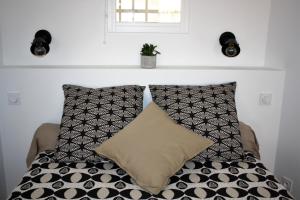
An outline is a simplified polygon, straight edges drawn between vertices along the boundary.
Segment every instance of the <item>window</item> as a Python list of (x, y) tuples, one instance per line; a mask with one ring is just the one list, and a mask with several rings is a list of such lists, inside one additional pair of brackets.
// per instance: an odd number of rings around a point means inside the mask
[(180, 23), (181, 0), (125, 0), (116, 0), (116, 22), (134, 22), (155, 23)]
[(187, 6), (187, 0), (108, 0), (109, 2), (108, 6), (109, 10), (108, 15), (108, 28), (109, 32), (172, 32), (176, 33), (181, 32), (187, 32), (187, 20), (188, 13)]

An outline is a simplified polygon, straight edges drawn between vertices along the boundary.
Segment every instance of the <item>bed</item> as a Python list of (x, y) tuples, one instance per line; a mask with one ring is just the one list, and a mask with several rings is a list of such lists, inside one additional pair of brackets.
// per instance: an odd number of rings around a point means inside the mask
[(33, 138), (27, 158), (28, 170), (17, 187), (12, 192), (9, 199), (65, 199), (119, 199), (181, 199), (185, 200), (194, 199), (271, 199), (294, 199), (259, 159), (259, 146), (253, 130), (250, 126), (240, 121), (240, 127), (243, 145), (246, 150), (246, 158), (244, 162), (206, 162), (204, 163), (192, 161), (187, 162), (182, 169), (171, 178), (169, 186), (162, 192), (158, 195), (154, 196), (146, 192), (134, 183), (134, 182), (125, 172), (112, 162), (84, 163), (53, 163), (53, 158), (55, 145), (59, 131), (59, 124), (53, 124), (47, 123), (40, 126), (37, 130)]
[(145, 191), (135, 184), (133, 180), (125, 172), (112, 162), (86, 163), (55, 163), (51, 162), (53, 151), (46, 151), (38, 154), (38, 155), (18, 186), (12, 193), (9, 199), (13, 200), (26, 199), (45, 199), (49, 200), (60, 199), (80, 199), (84, 200), (93, 199), (112, 199), (116, 200), (135, 199), (180, 199), (184, 200), (199, 199), (214, 199), (218, 200), (227, 199), (247, 199), (251, 200), (262, 199), (277, 199), (284, 200), (293, 199), (286, 189), (281, 185), (273, 174), (258, 160), (249, 151), (244, 162), (207, 162), (203, 163), (194, 161), (187, 162), (182, 169), (177, 172), (175, 176), (171, 177), (170, 182), (166, 189), (159, 194), (153, 196)]
[[(173, 108), (175, 104), (182, 106), (188, 98), (195, 99), (201, 99), (196, 96), (206, 92), (206, 99), (201, 98), (205, 104), (191, 109), (191, 113), (200, 108), (211, 109), (210, 114), (216, 111), (219, 118), (232, 126), (221, 127), (220, 122), (215, 126), (221, 130), (217, 132), (224, 135), (223, 130), (227, 131), (231, 128), (235, 129), (241, 144), (236, 143), (239, 151), (243, 150), (241, 158), (239, 154), (233, 154), (230, 161), (215, 160), (213, 145), (218, 145), (218, 141), (224, 146), (221, 140), (214, 142), (207, 154), (202, 152), (185, 163), (174, 175), (170, 177), (167, 186), (157, 194), (150, 193), (142, 187), (124, 170), (111, 160), (105, 159), (78, 161), (76, 155), (68, 157), (63, 154), (57, 156), (59, 140), (71, 141), (62, 134), (65, 128), (66, 134), (70, 134), (70, 128), (74, 130), (73, 124), (75, 117), (71, 107), (84, 105), (81, 110), (88, 112), (87, 107), (95, 108), (97, 106), (90, 105), (90, 100), (86, 101), (93, 92), (98, 94), (104, 92), (79, 87), (65, 86), (65, 97), (72, 99), (70, 104), (66, 100), (62, 122), (72, 122), (59, 125), (43, 125), (36, 132), (27, 158), (28, 170), (17, 187), (12, 192), (9, 198), (14, 200), (29, 199), (43, 199), (47, 200), (64, 199), (78, 199), (82, 200), (99, 199), (123, 200), (128, 199), (179, 199), (183, 200), (200, 199), (212, 199), (216, 200), (231, 199), (247, 199), (251, 200), (262, 199), (272, 199), (287, 200), (293, 198), (285, 188), (280, 184), (278, 180), (264, 165), (259, 159), (259, 149), (255, 135), (251, 127), (237, 121), (234, 99), (235, 82), (226, 85), (198, 87), (156, 86), (151, 88), (154, 94), (152, 99), (163, 108), (170, 107), (177, 112), (178, 108)], [(126, 123), (115, 136), (111, 133), (111, 129), (107, 129), (109, 134), (104, 136), (107, 141), (122, 135), (122, 131), (127, 128)], [(171, 122), (177, 121), (176, 126), (180, 126), (180, 115), (167, 108), (165, 112), (175, 113)], [(105, 101), (112, 108), (111, 97), (115, 95), (115, 88), (110, 89), (106, 94), (110, 99)], [(74, 103), (74, 97), (78, 98), (78, 91), (83, 92), (84, 100), (80, 100), (81, 104)], [(129, 102), (136, 102), (138, 98), (142, 107), (142, 98), (137, 97), (135, 88), (134, 93), (135, 100)], [(188, 127), (197, 133), (197, 128), (204, 128), (199, 126), (195, 127)], [(227, 97), (225, 101), (218, 99), (217, 95)], [(219, 157), (226, 160), (227, 151), (223, 151), (224, 155)], [(180, 100), (177, 93), (185, 93)], [(122, 87), (119, 92), (127, 95)], [(211, 117), (211, 123), (216, 122), (215, 118)], [(216, 133), (217, 129), (211, 129), (211, 133)], [(168, 98), (161, 94), (168, 92)], [(174, 98), (181, 101), (174, 104)], [(170, 97), (172, 105), (166, 100)], [(131, 109), (135, 106), (131, 105), (127, 108)], [(139, 118), (142, 114), (135, 113)], [(232, 154), (236, 149), (230, 149)], [(207, 113), (197, 115), (201, 117)], [(118, 100), (123, 98), (117, 95)], [(143, 88), (138, 92), (143, 93)], [(188, 100), (188, 105), (193, 101)], [(209, 101), (214, 100), (214, 105)], [(221, 111), (226, 108), (226, 112)], [(83, 148), (85, 152), (89, 150)], [(199, 155), (199, 160), (195, 159)], [(74, 137), (77, 142), (78, 138)], [(105, 142), (100, 145), (104, 146)], [(208, 158), (203, 160), (200, 158)]]

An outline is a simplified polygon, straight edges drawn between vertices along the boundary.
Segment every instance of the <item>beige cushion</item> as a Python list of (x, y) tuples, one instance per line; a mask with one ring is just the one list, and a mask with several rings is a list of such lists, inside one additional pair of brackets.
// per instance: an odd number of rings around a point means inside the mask
[(178, 171), (184, 164), (188, 160), (189, 160), (214, 143), (212, 141), (196, 134), (187, 129), (182, 126), (178, 125), (168, 117), (167, 113), (161, 110), (156, 104), (151, 102), (137, 118), (114, 136), (95, 149), (97, 153), (114, 161), (132, 177), (136, 182), (140, 186), (151, 193), (158, 194), (168, 183), (168, 179)]
[(47, 150), (54, 150), (56, 145), (59, 132), (59, 125), (57, 124), (45, 123), (40, 126), (36, 131), (32, 140), (31, 144), (26, 160), (27, 167), (30, 167), (31, 164), (34, 159), (38, 153)]
[(259, 146), (256, 136), (254, 132), (250, 126), (242, 122), (239, 122), (240, 129), (241, 135), (241, 143), (242, 141), (244, 151), (247, 151), (253, 153), (256, 158), (260, 159)]

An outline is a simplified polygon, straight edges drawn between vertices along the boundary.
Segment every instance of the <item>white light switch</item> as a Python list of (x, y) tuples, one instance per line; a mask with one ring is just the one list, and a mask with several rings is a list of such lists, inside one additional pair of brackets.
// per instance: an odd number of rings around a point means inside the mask
[(261, 93), (259, 97), (259, 105), (268, 106), (266, 105), (271, 105), (272, 103), (272, 94), (270, 93)]
[(21, 103), (21, 99), (20, 92), (15, 92), (16, 91), (12, 92), (8, 92), (7, 94), (8, 98), (8, 105), (20, 105)]

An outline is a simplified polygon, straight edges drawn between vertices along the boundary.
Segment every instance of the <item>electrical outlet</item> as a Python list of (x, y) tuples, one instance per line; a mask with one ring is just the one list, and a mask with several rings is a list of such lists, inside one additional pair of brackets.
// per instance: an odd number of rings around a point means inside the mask
[(261, 93), (259, 96), (259, 105), (266, 106), (268, 106), (272, 104), (272, 93)]
[(21, 105), (21, 97), (20, 92), (16, 91), (11, 91), (7, 93), (8, 101), (8, 105)]
[(281, 184), (290, 192), (292, 192), (292, 188), (293, 182), (291, 179), (284, 176), (282, 177), (281, 178)]

